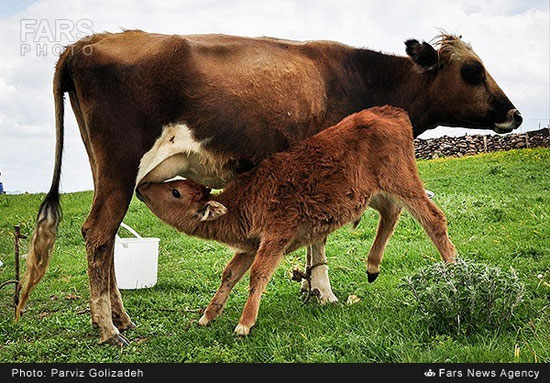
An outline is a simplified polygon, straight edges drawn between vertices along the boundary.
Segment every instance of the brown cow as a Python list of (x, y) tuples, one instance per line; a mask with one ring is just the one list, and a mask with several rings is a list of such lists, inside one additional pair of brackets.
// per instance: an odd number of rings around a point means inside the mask
[[(99, 327), (100, 342), (126, 345), (127, 341), (119, 332), (134, 326), (123, 306), (114, 275), (113, 250), (115, 234), (132, 198), (141, 157), (151, 159), (142, 170), (143, 181), (158, 181), (178, 174), (206, 185), (221, 186), (241, 172), (248, 170), (271, 153), (278, 152), (338, 122), (345, 116), (368, 107), (387, 104), (402, 107), (410, 114), (415, 136), (439, 125), (490, 128), (502, 133), (515, 129), (521, 122), (521, 116), (483, 66), (481, 61), (468, 45), (455, 36), (443, 35), (437, 39), (437, 50), (429, 44), (410, 39), (406, 43), (407, 57), (400, 57), (330, 42), (297, 42), (267, 38), (247, 38), (219, 35), (170, 36), (139, 31), (127, 31), (119, 34), (102, 33), (90, 36), (68, 47), (61, 55), (56, 67), (53, 85), (56, 121), (56, 160), (51, 188), (40, 208), (27, 262), (26, 280), (18, 310), (20, 314), (32, 289), (44, 275), (54, 244), (60, 215), (59, 188), (63, 142), (64, 92), (68, 93), (90, 161), (95, 188), (91, 211), (82, 229), (86, 244), (90, 285), (92, 323)], [(147, 154), (161, 133), (172, 128), (188, 140), (178, 143), (183, 149), (181, 154), (161, 163)], [(401, 209), (380, 198), (375, 209), (393, 211), (379, 228), (382, 239), (394, 225)], [(324, 257), (324, 238), (308, 250), (314, 262)], [(329, 281), (324, 267), (319, 269)]]
[[(245, 272), (250, 268), (250, 289), (248, 299), (235, 332), (239, 335), (247, 335), (256, 321), (261, 296), (282, 257), (298, 248), (316, 243), (341, 226), (359, 218), (373, 196), (381, 195), (405, 206), (422, 225), (446, 262), (455, 262), (455, 248), (449, 239), (444, 215), (427, 197), (417, 171), (414, 153), (412, 127), (406, 112), (401, 109), (386, 106), (372, 108), (349, 116), (339, 123), (294, 146), (286, 152), (278, 153), (260, 163), (255, 169), (239, 176), (219, 195), (210, 195), (209, 189), (190, 181), (175, 181), (163, 183), (145, 183), (138, 187), (138, 195), (159, 218), (189, 235), (222, 242), (238, 250), (223, 272), (221, 285), (199, 322), (203, 326), (215, 319), (222, 311), (229, 293)], [(382, 253), (374, 259), (368, 258), (369, 264), (380, 265)]]

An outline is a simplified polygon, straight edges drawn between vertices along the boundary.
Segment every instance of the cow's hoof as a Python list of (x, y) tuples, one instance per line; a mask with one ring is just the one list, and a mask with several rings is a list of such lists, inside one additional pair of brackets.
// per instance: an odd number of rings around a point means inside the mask
[(239, 323), (236, 327), (235, 330), (235, 334), (241, 336), (248, 336), (250, 332), (250, 327)]
[(379, 272), (375, 273), (369, 273), (367, 270), (368, 282), (370, 283), (374, 282), (377, 278), (379, 274)]
[(126, 331), (127, 330), (136, 328), (138, 326), (133, 322), (131, 321), (125, 324), (124, 324), (117, 322), (114, 323), (114, 324), (120, 332)]
[(202, 314), (204, 315), (199, 319), (198, 324), (201, 326), (207, 326), (210, 322), (210, 321), (206, 316), (206, 314)]
[(116, 334), (102, 342), (99, 343), (104, 344), (106, 344), (123, 347), (125, 346), (129, 346), (130, 344), (129, 340), (127, 338), (120, 334)]

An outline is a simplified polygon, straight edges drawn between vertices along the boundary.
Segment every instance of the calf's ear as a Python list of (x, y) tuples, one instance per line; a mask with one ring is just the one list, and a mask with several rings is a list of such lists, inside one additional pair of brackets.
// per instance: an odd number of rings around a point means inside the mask
[(434, 49), (433, 46), (426, 42), (421, 43), (420, 44), (418, 40), (412, 39), (405, 41), (407, 55), (411, 58), (414, 63), (420, 66), (425, 70), (431, 71), (432, 70), (436, 70), (439, 66), (439, 56), (437, 50)]
[(222, 204), (218, 202), (214, 201), (208, 201), (199, 209), (198, 214), (201, 221), (210, 221), (214, 220), (227, 213), (227, 208)]
[(202, 186), (201, 189), (201, 197), (204, 199), (206, 199), (210, 197), (210, 194), (212, 189), (210, 187)]

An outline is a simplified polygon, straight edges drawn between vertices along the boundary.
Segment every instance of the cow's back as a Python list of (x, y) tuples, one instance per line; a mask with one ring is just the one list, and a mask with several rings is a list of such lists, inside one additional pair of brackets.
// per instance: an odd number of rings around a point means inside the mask
[(256, 39), (221, 35), (191, 35), (187, 36), (152, 34), (139, 31), (128, 31), (120, 34), (98, 34), (73, 46), (82, 48), (87, 45), (92, 54), (86, 54), (84, 49), (76, 49), (70, 63), (74, 82), (81, 82), (80, 90), (84, 98), (95, 98), (106, 107), (114, 102), (110, 98), (117, 94), (129, 99), (149, 131), (145, 134), (144, 147), (151, 147), (153, 139), (159, 135), (162, 127), (170, 123), (185, 123), (199, 142), (212, 152), (234, 157), (262, 158), (269, 153), (280, 151), (330, 125), (343, 116), (344, 110), (327, 119), (327, 70), (323, 53), (331, 50), (347, 52), (351, 48), (335, 43), (311, 42), (303, 43), (265, 38)]

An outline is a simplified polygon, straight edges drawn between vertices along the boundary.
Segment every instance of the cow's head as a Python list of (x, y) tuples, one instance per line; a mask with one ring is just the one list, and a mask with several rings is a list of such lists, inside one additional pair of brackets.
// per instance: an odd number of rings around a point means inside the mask
[(177, 180), (179, 181), (162, 182), (158, 183), (148, 182), (141, 185), (137, 188), (136, 193), (137, 197), (144, 202), (155, 215), (168, 224), (182, 230), (192, 227), (202, 221), (209, 221), (214, 220), (227, 213), (227, 209), (220, 203), (211, 199), (210, 193), (211, 189), (196, 183), (190, 180)]
[(427, 73), (429, 80), (427, 97), (430, 105), (430, 112), (436, 115), (439, 124), (449, 126), (460, 126), (468, 128), (477, 128), (492, 129), (498, 133), (507, 133), (519, 127), (523, 120), (521, 114), (514, 106), (487, 71), (481, 60), (472, 49), (470, 45), (461, 40), (458, 36), (444, 34), (439, 36), (435, 44), (436, 48), (426, 42), (420, 43), (416, 40), (406, 40), (406, 52), (419, 70)]

